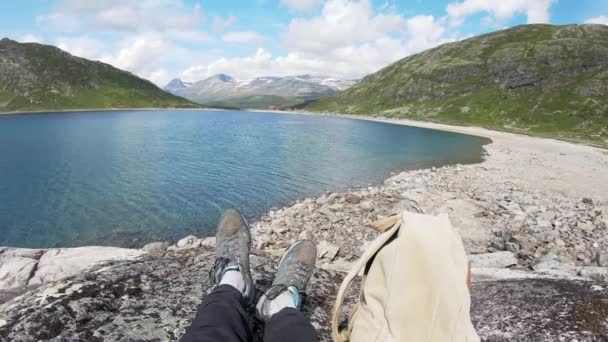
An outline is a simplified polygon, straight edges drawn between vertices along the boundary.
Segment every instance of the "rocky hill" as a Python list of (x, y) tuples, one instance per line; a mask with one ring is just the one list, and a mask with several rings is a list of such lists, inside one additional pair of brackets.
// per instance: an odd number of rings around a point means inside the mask
[(318, 98), (322, 96), (332, 95), (351, 86), (356, 82), (349, 80), (344, 80), (328, 77), (316, 77), (309, 75), (305, 75), (282, 77), (262, 77), (246, 80), (239, 80), (224, 74), (218, 74), (204, 80), (192, 83), (184, 82), (179, 79), (172, 80), (164, 89), (174, 94), (198, 103), (211, 106), (245, 108), (266, 108), (271, 105), (282, 107), (288, 107)]
[(104, 63), (76, 57), (55, 47), (33, 43), (19, 43), (6, 38), (0, 41), (0, 111), (45, 110), (98, 108), (140, 108), (163, 107), (197, 107), (194, 103), (167, 93), (148, 81)]
[(563, 26), (541, 25), (525, 25), (443, 45), (403, 59), (365, 78), (359, 83), (335, 96), (324, 98), (307, 106), (308, 110), (337, 112), (349, 114), (362, 114), (440, 122), (462, 125), (471, 125), (569, 139), (608, 143), (608, 25), (573, 25)]

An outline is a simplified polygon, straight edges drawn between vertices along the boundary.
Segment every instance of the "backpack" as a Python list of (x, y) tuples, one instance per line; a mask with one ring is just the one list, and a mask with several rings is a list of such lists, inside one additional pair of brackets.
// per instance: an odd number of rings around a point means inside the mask
[[(470, 318), (470, 266), (460, 237), (450, 224), (447, 214), (435, 216), (404, 212), (375, 223), (374, 227), (385, 232), (372, 242), (341, 284), (332, 317), (332, 336), (335, 342), (350, 341), (354, 342), (395, 341), (437, 341), (480, 342)], [(355, 278), (363, 270), (363, 275), (358, 303), (352, 308), (347, 331), (339, 331), (338, 326), (345, 297)]]

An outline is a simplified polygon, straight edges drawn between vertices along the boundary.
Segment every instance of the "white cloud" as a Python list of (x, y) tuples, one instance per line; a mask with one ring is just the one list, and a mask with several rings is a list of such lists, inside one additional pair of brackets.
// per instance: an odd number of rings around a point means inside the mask
[(446, 9), (451, 25), (456, 26), (462, 25), (465, 19), (469, 16), (482, 12), (490, 14), (493, 18), (501, 20), (509, 19), (516, 14), (523, 14), (527, 16), (527, 21), (529, 24), (534, 23), (545, 23), (549, 22), (549, 7), (556, 0), (499, 0), (495, 1), (479, 0), (465, 0), (461, 2), (449, 3)]
[(280, 3), (285, 6), (294, 11), (308, 11), (314, 8), (318, 5), (324, 1), (322, 0), (280, 0)]
[(308, 19), (302, 19), (296, 18), (291, 21), (283, 38), (288, 49), (298, 51), (320, 52), (328, 49), (343, 47), (355, 43), (376, 39), (392, 32), (396, 32), (402, 29), (405, 21), (401, 16), (394, 14), (375, 14), (369, 0), (354, 1), (344, 0), (330, 0), (325, 3), (321, 15)]
[(40, 36), (29, 33), (27, 34), (25, 34), (16, 38), (16, 40), (22, 43), (41, 43), (44, 41), (43, 40)]
[(196, 28), (204, 19), (200, 5), (188, 6), (184, 4), (183, 0), (170, 1), (166, 0), (117, 0), (95, 1), (61, 0), (55, 4), (50, 13), (37, 17), (37, 24), (69, 32), (79, 32), (86, 29), (90, 29), (106, 31), (123, 31), (134, 32), (176, 30), (186, 30)]
[(327, 0), (319, 15), (308, 18), (296, 18), (291, 21), (282, 37), (283, 42), (288, 52), (284, 55), (274, 55), (264, 48), (258, 49), (254, 55), (234, 58), (220, 58), (211, 63), (195, 65), (185, 70), (180, 76), (189, 81), (196, 81), (218, 73), (224, 73), (240, 78), (249, 78), (264, 75), (272, 75), (281, 76), (307, 73), (311, 74), (336, 76), (346, 78), (358, 78), (375, 71), (406, 56), (458, 38), (447, 34), (446, 20), (427, 15), (421, 15), (408, 18), (392, 13), (377, 13), (369, 1)]
[(225, 42), (235, 43), (254, 44), (258, 44), (263, 42), (266, 38), (258, 33), (250, 31), (243, 31), (239, 32), (230, 32), (223, 35), (222, 38)]
[(230, 16), (225, 19), (221, 17), (213, 17), (213, 22), (212, 27), (214, 31), (219, 32), (223, 31), (227, 29), (236, 23), (237, 19), (235, 16)]
[(61, 37), (57, 38), (54, 44), (61, 49), (67, 51), (73, 55), (89, 59), (99, 59), (100, 54), (104, 49), (104, 43), (98, 40), (91, 38), (87, 36), (81, 36), (79, 37)]
[(585, 21), (585, 23), (594, 24), (601, 24), (608, 25), (608, 16), (597, 16), (599, 17), (594, 17), (589, 19)]

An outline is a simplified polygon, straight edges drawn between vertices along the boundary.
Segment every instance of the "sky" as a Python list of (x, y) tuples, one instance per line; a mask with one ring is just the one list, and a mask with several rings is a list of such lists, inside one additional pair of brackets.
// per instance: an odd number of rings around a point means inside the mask
[(353, 79), (358, 79), (404, 57), (441, 44), (517, 25), (529, 23), (571, 24), (596, 23), (608, 25), (608, 0), (307, 0), (30, 0), (0, 2), (0, 37), (7, 37), (22, 42), (34, 42), (54, 45), (77, 56), (102, 61), (132, 72), (161, 86), (176, 77), (188, 81), (196, 81), (223, 72), (240, 80), (262, 76), (281, 76), (307, 74)]

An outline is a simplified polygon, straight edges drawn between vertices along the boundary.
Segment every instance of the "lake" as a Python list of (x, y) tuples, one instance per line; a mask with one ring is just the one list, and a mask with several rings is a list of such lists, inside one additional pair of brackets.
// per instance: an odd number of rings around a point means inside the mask
[(234, 111), (159, 111), (131, 111), (25, 114), (0, 117), (0, 246), (37, 247), (63, 247), (89, 245), (139, 246), (152, 241), (175, 240), (188, 235), (206, 236), (215, 234), (216, 223), (224, 208), (239, 208), (251, 221), (272, 208), (283, 206), (298, 199), (380, 182), (393, 172), (459, 163), (463, 164), (480, 162), (487, 139), (453, 133), (375, 122), (334, 117)]

